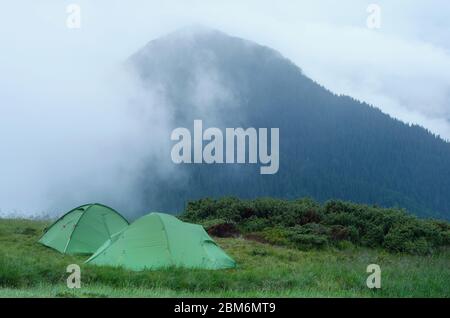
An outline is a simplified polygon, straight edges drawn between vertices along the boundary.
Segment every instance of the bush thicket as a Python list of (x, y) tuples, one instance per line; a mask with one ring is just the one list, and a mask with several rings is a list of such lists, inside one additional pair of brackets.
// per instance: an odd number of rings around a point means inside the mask
[(227, 197), (215, 200), (209, 198), (189, 202), (182, 218), (188, 221), (200, 223), (207, 228), (221, 224), (234, 224), (244, 236), (272, 244), (294, 246), (301, 249), (320, 248), (328, 246), (348, 246), (345, 242), (349, 242), (355, 245), (377, 248), (383, 248), (392, 252), (401, 252), (413, 254), (429, 254), (438, 249), (445, 246), (450, 246), (450, 224), (444, 221), (421, 219), (411, 215), (402, 209), (392, 208), (383, 208), (334, 200), (320, 204), (311, 199), (307, 198), (290, 201), (270, 198), (261, 198), (253, 200), (243, 200), (232, 197)]

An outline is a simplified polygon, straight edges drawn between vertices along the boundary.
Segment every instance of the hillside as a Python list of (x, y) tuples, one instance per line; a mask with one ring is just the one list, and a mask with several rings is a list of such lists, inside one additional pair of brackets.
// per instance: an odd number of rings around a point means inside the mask
[[(386, 115), (376, 108), (346, 96), (338, 96), (306, 77), (301, 69), (272, 49), (213, 30), (185, 29), (150, 42), (127, 61), (128, 67), (137, 73), (144, 88), (161, 92), (171, 114), (170, 128), (185, 127), (192, 129), (194, 119), (202, 119), (206, 127), (263, 127), (280, 129), (280, 168), (276, 175), (260, 175), (255, 165), (173, 165), (170, 176), (160, 176), (158, 163), (149, 163), (142, 177), (142, 196), (145, 206), (153, 210), (181, 212), (188, 200), (206, 197), (236, 196), (242, 198), (252, 198), (266, 196), (290, 199), (311, 197), (317, 200), (340, 199), (389, 207), (398, 206), (424, 217), (450, 218), (450, 144), (420, 127), (407, 125)], [(170, 163), (170, 150), (166, 157)]]
[[(37, 240), (48, 223), (28, 220), (16, 220), (0, 219), (0, 297), (199, 297), (450, 297), (450, 274), (448, 263), (450, 255), (448, 250), (432, 256), (418, 256), (386, 253), (384, 250), (348, 247), (344, 249), (334, 249), (301, 251), (293, 248), (279, 247), (239, 238), (216, 239), (219, 245), (237, 261), (238, 265), (236, 269), (218, 271), (171, 269), (155, 271), (131, 272), (125, 270), (82, 264), (87, 257), (63, 255), (38, 243)], [(372, 290), (366, 287), (366, 266), (373, 263), (380, 264), (382, 271), (382, 289)], [(71, 290), (66, 287), (66, 266), (73, 263), (81, 265), (81, 290)]]

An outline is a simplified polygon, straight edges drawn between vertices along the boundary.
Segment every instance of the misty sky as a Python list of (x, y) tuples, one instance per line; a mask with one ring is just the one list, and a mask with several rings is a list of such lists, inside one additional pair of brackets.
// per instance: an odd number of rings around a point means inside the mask
[[(419, 124), (450, 141), (450, 2), (414, 0), (378, 1), (349, 0), (343, 1), (265, 1), (257, 0), (237, 1), (131, 1), (98, 0), (92, 1), (16, 0), (1, 3), (0, 11), (0, 215), (39, 213), (53, 209), (69, 208), (77, 202), (84, 203), (95, 198), (118, 204), (133, 191), (130, 175), (153, 153), (142, 151), (152, 138), (142, 139), (144, 124), (137, 117), (122, 107), (130, 94), (137, 94), (132, 80), (115, 71), (115, 67), (149, 41), (184, 26), (198, 24), (210, 27), (272, 47), (301, 67), (306, 75), (336, 93), (346, 94), (375, 105), (387, 113), (406, 122)], [(66, 5), (77, 2), (81, 7), (81, 29), (67, 29), (66, 24)], [(381, 6), (381, 28), (375, 30), (366, 28), (367, 7), (372, 2)], [(143, 116), (150, 118), (157, 112), (161, 117), (167, 116), (162, 108), (151, 108)], [(89, 177), (91, 187), (84, 192), (72, 185), (84, 185)], [(158, 97), (145, 95), (147, 101)]]

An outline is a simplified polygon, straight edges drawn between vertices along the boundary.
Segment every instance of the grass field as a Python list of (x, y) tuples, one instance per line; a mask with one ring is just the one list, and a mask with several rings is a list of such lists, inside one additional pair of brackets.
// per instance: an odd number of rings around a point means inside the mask
[[(218, 244), (238, 262), (238, 268), (218, 271), (192, 270), (173, 268), (155, 271), (133, 272), (118, 268), (102, 267), (82, 264), (87, 257), (77, 256), (66, 256), (40, 245), (37, 241), (47, 223), (37, 221), (0, 219), (0, 297), (201, 297), (205, 296), (212, 297), (450, 297), (450, 251), (446, 250), (432, 256), (419, 256), (391, 254), (381, 250), (356, 248), (350, 246), (344, 249), (332, 249), (305, 251), (273, 246), (243, 239), (217, 239)], [(372, 263), (380, 265), (382, 272), (382, 289), (372, 290), (366, 287), (366, 266)], [(73, 263), (81, 265), (82, 288), (75, 290), (66, 287), (66, 266)]]

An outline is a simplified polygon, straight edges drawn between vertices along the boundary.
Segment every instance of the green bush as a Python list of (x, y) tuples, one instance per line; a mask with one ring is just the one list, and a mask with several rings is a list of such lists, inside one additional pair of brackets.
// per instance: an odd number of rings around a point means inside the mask
[(450, 223), (443, 221), (418, 219), (401, 209), (390, 208), (390, 209), (335, 200), (329, 201), (322, 205), (309, 198), (289, 201), (271, 198), (260, 198), (253, 200), (242, 200), (230, 197), (219, 199), (205, 199), (189, 202), (186, 211), (182, 216), (185, 220), (205, 224), (234, 222), (241, 232), (246, 236), (272, 244), (294, 246), (301, 248), (321, 248), (327, 246), (345, 246), (342, 242), (346, 241), (354, 245), (384, 248), (391, 252), (400, 252), (416, 254), (428, 254), (441, 247), (450, 245)]
[(262, 239), (267, 242), (274, 245), (289, 245), (290, 241), (289, 240), (289, 233), (288, 229), (279, 227), (275, 227), (273, 228), (268, 228), (265, 230), (259, 233)]
[(384, 232), (382, 227), (378, 225), (374, 225), (376, 226), (372, 226), (367, 229), (365, 234), (361, 237), (361, 244), (370, 247), (382, 246), (384, 239)]
[(251, 216), (253, 217), (248, 218), (240, 227), (242, 231), (249, 232), (258, 232), (263, 230), (268, 227), (270, 227), (270, 221), (264, 218), (259, 218), (255, 216)]
[(403, 252), (415, 254), (430, 254), (434, 248), (445, 245), (445, 233), (439, 232), (439, 228), (432, 223), (428, 222), (420, 222), (408, 221), (410, 222), (398, 223), (393, 226), (385, 237), (384, 241), (384, 245), (388, 250), (398, 252)]

